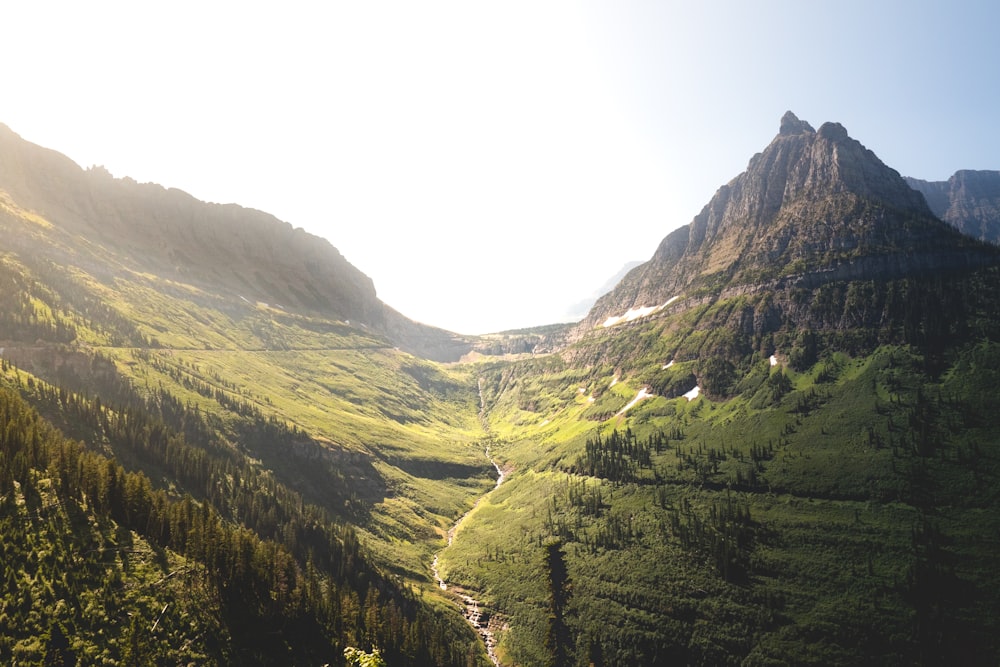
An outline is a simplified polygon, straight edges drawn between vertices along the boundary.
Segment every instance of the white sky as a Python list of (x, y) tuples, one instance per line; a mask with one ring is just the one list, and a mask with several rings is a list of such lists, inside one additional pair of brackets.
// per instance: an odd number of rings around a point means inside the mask
[(994, 1), (936, 3), (891, 0), (714, 2), (631, 1), (378, 2), (39, 2), (0, 4), (0, 120), (28, 140), (63, 152), (84, 167), (101, 163), (113, 173), (184, 190), (201, 199), (261, 209), (327, 239), (372, 279), (382, 300), (414, 319), (468, 334), (561, 321), (567, 309), (631, 260), (648, 258), (666, 233), (691, 220), (719, 187), (744, 169), (749, 158), (771, 141), (787, 108), (815, 126), (834, 119), (902, 174), (941, 181), (960, 168), (1000, 169), (998, 17)]

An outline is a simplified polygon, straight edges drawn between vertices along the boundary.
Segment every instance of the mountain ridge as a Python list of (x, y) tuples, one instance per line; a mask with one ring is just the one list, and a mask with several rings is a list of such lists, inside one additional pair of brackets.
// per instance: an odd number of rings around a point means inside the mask
[(258, 302), (306, 314), (321, 314), (384, 333), (403, 349), (436, 360), (456, 360), (471, 349), (473, 339), (408, 319), (378, 299), (373, 281), (344, 258), (331, 243), (264, 212), (236, 205), (203, 202), (183, 191), (150, 183), (141, 184), (129, 178), (115, 178), (100, 166), (84, 170), (59, 152), (27, 142), (5, 125), (0, 125), (0, 187), (21, 208), (36, 211), (66, 235), (61, 262), (88, 261), (99, 272), (106, 258), (87, 256), (83, 249), (98, 246), (135, 271), (157, 273), (170, 280), (215, 292), (233, 301)]

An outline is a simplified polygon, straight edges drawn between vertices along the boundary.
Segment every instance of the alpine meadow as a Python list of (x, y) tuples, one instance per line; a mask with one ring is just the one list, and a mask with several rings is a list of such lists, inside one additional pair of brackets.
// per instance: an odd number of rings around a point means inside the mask
[(1000, 173), (962, 170), (945, 183), (904, 178), (833, 121), (815, 127), (788, 111), (771, 141), (686, 224), (671, 233), (576, 322), (477, 336), (462, 335), (410, 320), (379, 299), (372, 281), (324, 240), (260, 211), (200, 201), (181, 191), (87, 169), (0, 126), (0, 632), (0, 663), (23, 665), (341, 665), (440, 666), (795, 665), (996, 665), (1000, 658)]

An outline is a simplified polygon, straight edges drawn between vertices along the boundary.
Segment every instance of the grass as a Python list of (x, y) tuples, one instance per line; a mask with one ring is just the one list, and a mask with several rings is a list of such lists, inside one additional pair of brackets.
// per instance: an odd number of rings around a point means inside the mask
[[(724, 664), (842, 664), (911, 662), (921, 655), (995, 656), (991, 635), (998, 584), (995, 576), (997, 522), (983, 519), (996, 498), (988, 489), (998, 481), (995, 424), (978, 416), (990, 413), (996, 347), (981, 343), (953, 356), (953, 367), (937, 382), (925, 375), (922, 357), (907, 348), (885, 347), (854, 359), (838, 351), (800, 373), (787, 366), (772, 367), (763, 355), (748, 367), (736, 396), (725, 399), (647, 398), (624, 417), (594, 418), (620, 408), (644, 383), (643, 367), (662, 371), (662, 349), (669, 341), (630, 360), (630, 371), (611, 386), (614, 370), (586, 374), (555, 361), (527, 362), (491, 377), (490, 426), (502, 438), (493, 451), (517, 471), (464, 523), (461, 535), (440, 559), (449, 578), (474, 588), (508, 624), (499, 645), (511, 664), (534, 664), (544, 658), (546, 593), (538, 571), (543, 541), (557, 536), (564, 541), (573, 593), (571, 626), (578, 641), (578, 659), (599, 644), (608, 664), (647, 664), (667, 660)], [(682, 432), (630, 483), (616, 483), (567, 473), (590, 434), (628, 427), (641, 438), (658, 430)], [(750, 543), (740, 556), (743, 570), (727, 580), (714, 556), (723, 524), (713, 529), (713, 512), (734, 499), (748, 508)], [(945, 598), (940, 635), (919, 624), (928, 610), (925, 597), (941, 583), (980, 594)], [(942, 545), (926, 551), (920, 527), (929, 521)], [(598, 509), (573, 501), (572, 488), (602, 498)], [(930, 440), (921, 445), (913, 424), (929, 419)], [(544, 419), (524, 407), (530, 401), (545, 406)], [(774, 394), (778, 372), (787, 377), (787, 387)], [(669, 371), (690, 372), (677, 363)]]
[[(370, 501), (370, 523), (359, 527), (382, 563), (415, 579), (424, 581), (431, 553), (441, 545), (440, 530), (472, 505), (472, 500), (492, 485), (492, 469), (483, 452), (474, 381), (462, 371), (438, 367), (392, 349), (354, 350), (263, 351), (205, 350), (150, 351), (156, 363), (125, 367), (141, 384), (169, 386), (171, 392), (207, 411), (226, 417), (226, 412), (214, 397), (216, 391), (297, 427), (330, 450), (335, 459), (357, 455), (374, 463), (377, 487), (370, 487), (363, 477), (348, 477), (346, 483), (359, 486), (356, 493)], [(287, 463), (279, 453), (258, 452), (263, 464), (281, 474)], [(283, 477), (294, 487), (303, 486), (292, 465)]]

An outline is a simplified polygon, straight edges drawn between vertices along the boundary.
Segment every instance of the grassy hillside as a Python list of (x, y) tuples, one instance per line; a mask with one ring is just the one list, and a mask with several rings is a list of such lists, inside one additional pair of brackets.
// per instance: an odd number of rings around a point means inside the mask
[[(998, 552), (1000, 455), (994, 386), (1000, 346), (988, 340), (959, 341), (929, 358), (925, 348), (890, 343), (849, 354), (837, 349), (858, 349), (856, 331), (825, 334), (805, 364), (800, 351), (777, 349), (774, 359), (750, 352), (729, 370), (728, 395), (690, 400), (680, 395), (703, 381), (711, 367), (700, 357), (675, 362), (666, 352), (690, 343), (693, 331), (679, 324), (645, 323), (614, 340), (623, 351), (611, 366), (591, 366), (552, 358), (483, 370), (484, 386), (497, 457), (513, 470), (508, 481), (474, 512), (441, 560), (448, 577), (481, 591), (494, 612), (504, 664), (539, 665), (551, 657), (560, 634), (553, 624), (553, 590), (546, 582), (545, 564), (554, 543), (564, 556), (569, 580), (565, 619), (570, 664), (994, 664), (1000, 652), (995, 636), (1000, 589)], [(696, 333), (713, 347), (726, 333)], [(654, 395), (631, 404), (641, 389), (654, 387)], [(610, 360), (607, 340), (591, 344)], [(575, 360), (592, 353), (580, 348), (565, 355)]]
[[(301, 569), (326, 561), (329, 568), (356, 567), (335, 562), (338, 554), (304, 536), (348, 526), (363, 551), (362, 561), (387, 582), (380, 599), (365, 601), (364, 584), (359, 605), (370, 604), (389, 616), (393, 596), (434, 589), (429, 565), (450, 524), (493, 484), (493, 469), (485, 455), (476, 378), (468, 369), (430, 363), (395, 349), (385, 338), (351, 323), (286, 311), (276, 305), (233, 300), (152, 274), (136, 274), (99, 247), (72, 249), (54, 225), (9, 203), (0, 224), (18, 240), (0, 256), (0, 353), (25, 398), (56, 428), (147, 479), (153, 490), (211, 507), (227, 522), (287, 547)], [(445, 621), (431, 636), (449, 636), (443, 660), (485, 660), (485, 653), (463, 621), (438, 599), (404, 603)], [(416, 649), (403, 649), (396, 634), (384, 648), (399, 659), (416, 660)], [(358, 634), (358, 643), (376, 643), (376, 636)], [(66, 266), (54, 262), (76, 255)]]

